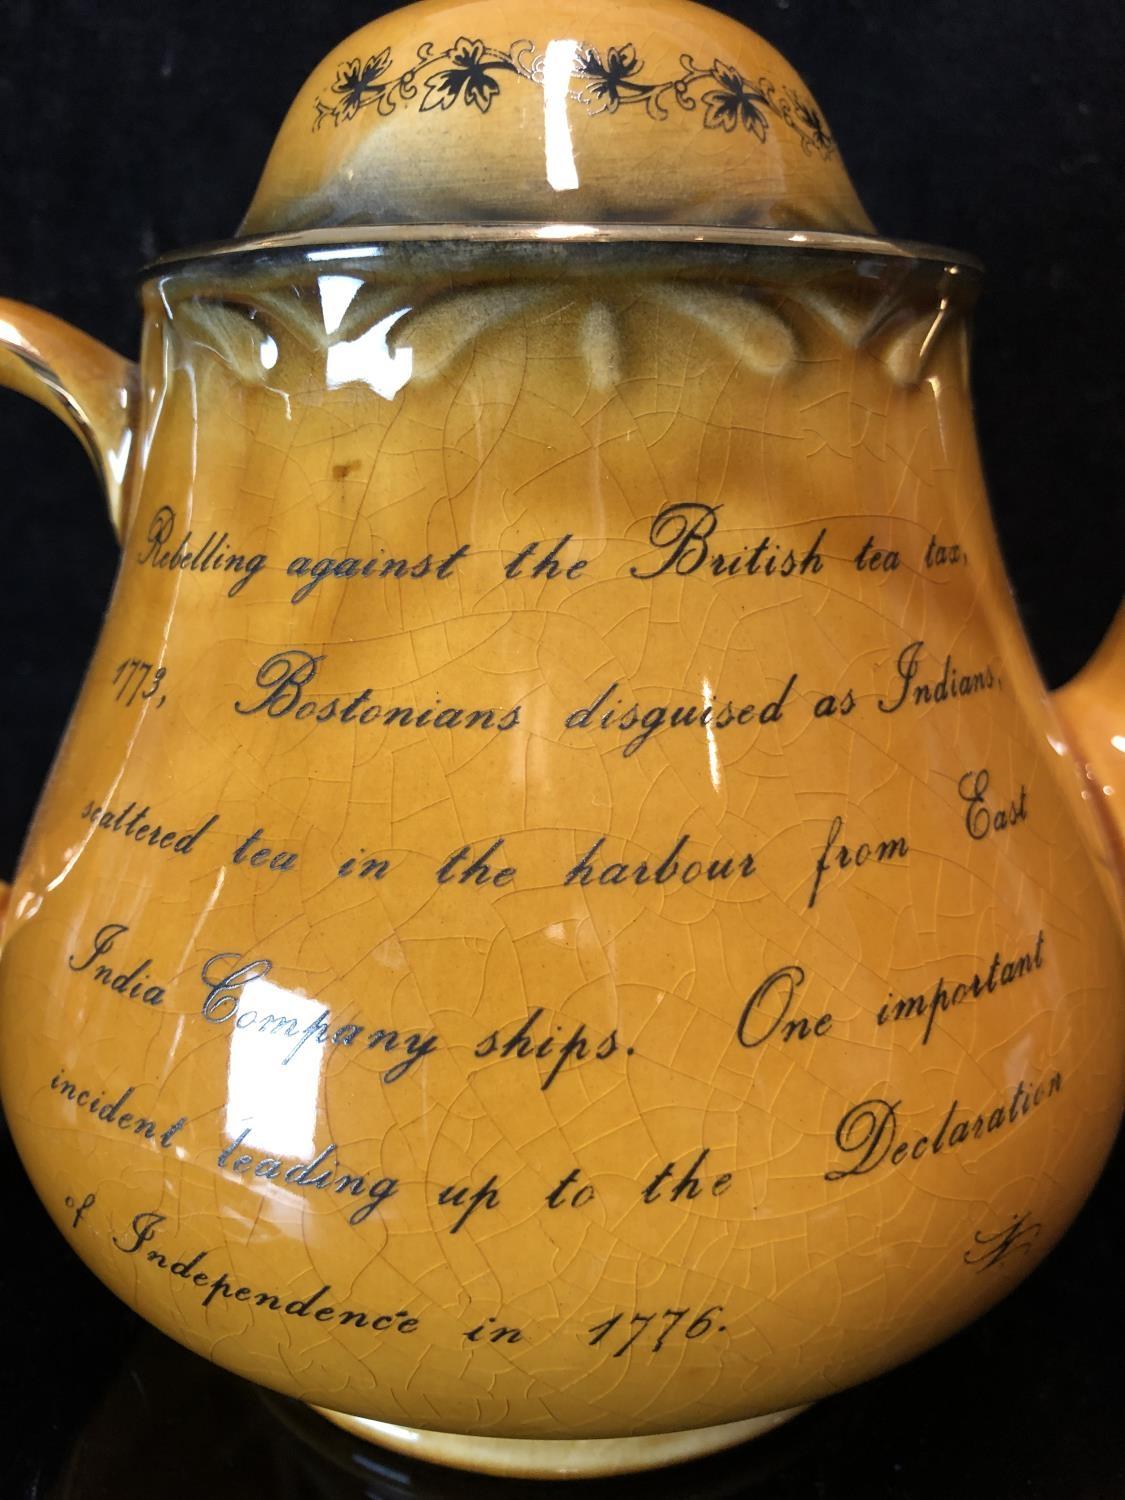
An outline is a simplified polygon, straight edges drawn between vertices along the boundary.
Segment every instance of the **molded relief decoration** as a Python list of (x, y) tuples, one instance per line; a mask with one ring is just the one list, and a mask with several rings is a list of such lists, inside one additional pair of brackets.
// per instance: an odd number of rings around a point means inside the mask
[[(652, 120), (667, 120), (672, 105), (688, 112), (701, 110), (703, 128), (734, 133), (742, 129), (764, 143), (775, 119), (799, 136), (803, 152), (831, 159), (836, 145), (817, 109), (789, 86), (780, 88), (765, 77), (749, 81), (733, 66), (716, 57), (709, 67), (700, 65), (687, 52), (680, 57), (681, 73), (671, 79), (649, 80), (641, 76), (646, 65), (631, 42), (602, 51), (587, 45), (578, 48), (574, 77), (579, 86), (567, 95), (593, 115), (612, 114), (624, 107), (641, 105)], [(542, 87), (545, 61), (530, 40), (514, 41), (508, 49), (493, 48), (478, 38), (459, 37), (453, 45), (437, 53), (432, 42), (422, 44), (412, 65), (393, 77), (390, 47), (364, 60), (354, 58), (340, 63), (328, 96), (315, 100), (315, 129), (330, 119), (335, 126), (352, 120), (363, 109), (374, 106), (385, 117), (419, 99), (419, 112), (450, 109), (459, 104), (486, 114), (502, 88), (505, 76)]]
[(228, 288), (220, 298), (201, 290), (168, 297), (178, 335), (216, 356), (247, 385), (269, 386), (278, 379), (274, 369), (292, 339), (304, 351), (364, 350), (362, 358), (336, 354), (337, 368), (362, 381), (367, 356), (377, 347), (385, 359), (410, 358), (410, 379), (417, 384), (440, 376), (475, 342), (537, 312), (543, 330), (564, 309), (581, 302), (584, 314), (568, 324), (574, 357), (585, 363), (586, 377), (598, 389), (610, 389), (622, 378), (635, 378), (643, 365), (653, 330), (680, 322), (692, 340), (714, 340), (751, 370), (771, 380), (795, 375), (803, 349), (863, 350), (876, 357), (895, 388), (915, 387), (923, 378), (945, 333), (961, 325), (962, 309), (944, 297), (935, 307), (913, 311), (895, 280), (873, 301), (848, 299), (836, 288), (804, 286), (777, 300), (748, 294), (746, 289), (661, 278), (631, 281), (624, 299), (604, 283), (580, 293), (532, 284), (470, 283), (404, 304), (403, 288), (351, 277), (350, 301), (339, 323), (327, 328), (317, 284), (247, 287), (245, 303), (234, 301)]

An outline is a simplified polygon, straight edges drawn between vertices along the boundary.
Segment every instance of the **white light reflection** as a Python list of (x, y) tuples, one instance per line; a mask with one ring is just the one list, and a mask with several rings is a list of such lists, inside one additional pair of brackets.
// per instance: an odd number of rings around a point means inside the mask
[(310, 262), (323, 262), (381, 256), (383, 252), (383, 247), (375, 245), (369, 246), (354, 244), (338, 249), (308, 251), (305, 258)]
[(554, 40), (548, 43), (544, 60), (543, 81), (546, 168), (548, 182), (557, 192), (578, 189), (579, 183), (567, 110), (571, 78), (578, 64), (578, 42), (573, 40)]
[[(12, 908), (11, 913), (13, 924), (20, 921), (29, 920), (37, 914), (42, 903), (42, 895), (37, 891), (28, 889)], [(3, 925), (0, 921), (0, 930)]]
[(597, 230), (595, 226), (586, 224), (553, 223), (536, 227), (533, 232), (536, 238), (547, 240), (564, 239), (597, 238)]
[(363, 285), (363, 279), (353, 276), (332, 276), (320, 276), (317, 283), (321, 302), (325, 334), (332, 335), (338, 330), (349, 307)]
[(133, 432), (128, 428), (124, 433), (119, 447), (105, 450), (105, 461), (115, 484), (119, 486), (123, 483), (128, 464), (129, 455), (132, 447)]
[(272, 336), (266, 335), (263, 340), (260, 350), (260, 357), (263, 368), (270, 371), (277, 365), (279, 354), (278, 345)]
[[(243, 1144), (259, 1148), (276, 1157), (306, 1158), (314, 1154), (320, 1072), (325, 1049), (313, 1040), (295, 1049), (293, 1035), (299, 1036), (325, 1014), (323, 1004), (292, 993), (263, 978), (247, 983), (231, 1025), (225, 1130), (232, 1141), (247, 1131)], [(279, 1035), (272, 1035), (276, 1024), (290, 1017), (294, 1023), (292, 1030), (278, 1024)]]
[[(708, 745), (710, 777), (713, 788), (717, 793), (721, 788), (721, 768), (717, 748), (717, 743), (712, 722), (709, 717), (705, 727)], [(702, 694), (705, 707), (711, 707), (713, 698), (713, 691), (709, 680), (704, 678), (702, 682)]]
[(385, 399), (391, 399), (409, 382), (413, 367), (413, 350), (409, 346), (390, 351), (387, 341), (388, 332), (412, 310), (408, 306), (389, 315), (353, 341), (334, 345), (328, 349), (326, 359), (326, 375), (329, 388), (334, 389), (353, 381), (364, 382)]
[(1116, 751), (1125, 754), (1125, 735), (1111, 735), (1111, 744)]

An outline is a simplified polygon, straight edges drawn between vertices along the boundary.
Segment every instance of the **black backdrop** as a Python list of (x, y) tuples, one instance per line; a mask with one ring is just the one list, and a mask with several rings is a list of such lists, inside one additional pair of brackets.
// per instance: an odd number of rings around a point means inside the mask
[[(999, 529), (1023, 614), (1049, 683), (1074, 673), (1107, 625), (1120, 595), (1124, 533), (1120, 488), (1125, 328), (1121, 290), (1123, 131), (1119, 98), (1125, 70), (1125, 10), (1100, 0), (1005, 0), (761, 0), (720, 6), (750, 22), (797, 64), (828, 114), (860, 194), (881, 231), (960, 246), (980, 254), (990, 272), (979, 316), (974, 375), (983, 445)], [(0, 293), (39, 304), (128, 353), (136, 347), (133, 272), (158, 252), (230, 234), (242, 215), (286, 105), (316, 60), (381, 9), (367, 0), (0, 0)], [(1118, 1274), (1106, 1186), (1067, 1243), (1011, 1304), (926, 1367), (913, 1397), (955, 1426), (962, 1400), (1006, 1400), (980, 1431), (1000, 1445), (988, 1467), (951, 1489), (939, 1439), (924, 1462), (913, 1449), (863, 1486), (863, 1494), (1123, 1495), (1120, 1443), (1107, 1436), (1104, 1379), (1113, 1369), (1113, 1343), (1102, 1327), (1100, 1279)], [(5, 666), (0, 872), (8, 873), (88, 658), (117, 560), (95, 481), (79, 448), (44, 411), (0, 392), (0, 618)], [(46, 1426), (38, 1396), (15, 1467), (23, 1475), (35, 1470), (34, 1444), (67, 1442), (61, 1395)], [(65, 1277), (73, 1262), (17, 1188), (44, 1261)], [(111, 1316), (88, 1285), (71, 1284), (100, 1338)], [(912, 1410), (884, 1394), (890, 1422)], [(994, 1381), (971, 1369), (979, 1358), (995, 1360)], [(846, 1494), (818, 1485), (784, 1494)], [(70, 1317), (53, 1330), (70, 1347)], [(932, 1464), (934, 1490), (918, 1476)], [(17, 1348), (31, 1347), (10, 1321)]]

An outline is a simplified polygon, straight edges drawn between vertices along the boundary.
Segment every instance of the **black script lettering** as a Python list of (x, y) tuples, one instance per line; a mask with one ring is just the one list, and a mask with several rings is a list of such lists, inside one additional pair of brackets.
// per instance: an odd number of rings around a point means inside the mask
[(936, 534), (932, 534), (926, 549), (924, 560), (924, 566), (928, 569), (945, 566), (961, 564), (967, 564), (968, 557), (959, 544), (942, 545), (938, 543)]
[(904, 647), (895, 664), (896, 683), (891, 693), (878, 699), (878, 709), (885, 714), (895, 713), (911, 702), (916, 706), (932, 703), (945, 703), (1000, 688), (1001, 680), (990, 664), (978, 670), (966, 673), (956, 667), (951, 655), (946, 655), (941, 675), (936, 679), (920, 680), (920, 658), (925, 649), (925, 641), (917, 640)]
[(176, 524), (176, 512), (165, 504), (155, 511), (146, 534), (146, 545), (137, 556), (138, 563), (162, 570), (201, 572), (220, 572), (237, 575), (236, 580), (227, 590), (228, 597), (235, 597), (267, 564), (267, 554), (237, 552), (228, 546), (229, 534), (225, 531), (220, 535), (212, 530), (201, 545), (192, 547), (193, 532), (189, 529), (174, 546), (170, 545)]
[(719, 1197), (726, 1193), (732, 1184), (733, 1178), (731, 1173), (719, 1174), (707, 1183), (698, 1175), (710, 1154), (710, 1148), (704, 1148), (677, 1178), (677, 1164), (674, 1160), (666, 1163), (641, 1192), (641, 1199), (646, 1204), (652, 1204), (662, 1200), (665, 1188), (674, 1177), (669, 1189), (669, 1202), (690, 1201), (702, 1196)]
[(891, 1102), (878, 1097), (852, 1106), (842, 1117), (835, 1132), (836, 1147), (853, 1161), (850, 1165), (825, 1172), (825, 1179), (831, 1182), (871, 1173), (888, 1163), (895, 1168), (907, 1161), (918, 1161), (960, 1148), (968, 1141), (1011, 1128), (1062, 1090), (1063, 1076), (1057, 1070), (1035, 1085), (1020, 1080), (1010, 1098), (995, 1101), (974, 1116), (959, 1118), (966, 1112), (955, 1098), (932, 1134), (926, 1133), (900, 1140), (898, 1113), (902, 1101)]
[(680, 502), (667, 505), (655, 517), (650, 528), (649, 545), (664, 555), (648, 571), (632, 566), (629, 572), (638, 579), (650, 580), (669, 573), (687, 577), (704, 568), (716, 579), (763, 575), (785, 578), (819, 573), (824, 565), (820, 550), (828, 531), (823, 527), (810, 546), (800, 555), (791, 548), (782, 551), (782, 544), (773, 542), (768, 534), (753, 547), (727, 554), (712, 551), (710, 540), (717, 527), (720, 507), (696, 502)]
[(135, 1254), (141, 1250), (143, 1246), (154, 1238), (158, 1227), (166, 1221), (167, 1216), (155, 1211), (147, 1211), (135, 1215), (130, 1226), (130, 1232), (133, 1237), (133, 1244), (123, 1244), (116, 1236), (112, 1237), (114, 1245), (125, 1254)]
[[(545, 1013), (543, 1007), (535, 1007), (524, 1020), (513, 1027), (502, 1027), (487, 1034), (474, 1048), (474, 1056), (483, 1059), (493, 1057), (500, 1060), (533, 1058), (538, 1061), (550, 1061), (550, 1066), (541, 1080), (540, 1091), (548, 1091), (568, 1064), (587, 1060), (606, 1061), (621, 1049), (615, 1029), (596, 1043), (588, 1034), (585, 1024), (580, 1022), (563, 1040), (559, 1034), (567, 1031), (569, 1022), (552, 1026), (540, 1024)], [(626, 1055), (632, 1055), (632, 1048), (627, 1048)]]
[(102, 926), (95, 935), (89, 954), (79, 963), (76, 954), (69, 955), (68, 965), (75, 973), (87, 972), (92, 980), (108, 987), (115, 993), (151, 1006), (161, 1005), (165, 995), (165, 988), (151, 982), (151, 958), (145, 958), (131, 970), (118, 970), (104, 961), (91, 968), (97, 959), (103, 959), (110, 953), (116, 940), (129, 932), (128, 926), (120, 923), (110, 923)]
[(854, 565), (857, 571), (879, 572), (889, 572), (898, 571), (901, 561), (898, 551), (881, 549), (876, 546), (874, 535), (869, 535), (854, 559)]
[(139, 699), (143, 702), (156, 698), (155, 709), (161, 708), (166, 701), (166, 695), (161, 692), (161, 685), (167, 675), (167, 669), (152, 662), (137, 658), (125, 658), (116, 669), (111, 682), (118, 688), (114, 696), (115, 701), (127, 707)]
[(928, 1044), (938, 1016), (958, 1007), (968, 1000), (980, 999), (1016, 982), (1044, 966), (1045, 933), (1041, 928), (1033, 946), (1021, 954), (1006, 957), (1000, 950), (995, 951), (987, 969), (982, 968), (967, 979), (957, 981), (947, 986), (943, 975), (928, 992), (896, 997), (893, 992), (877, 1013), (877, 1022), (880, 1026), (914, 1019), (924, 1022), (922, 1034), (923, 1045)]
[(784, 1044), (796, 1040), (809, 1040), (825, 1036), (831, 1029), (833, 1018), (829, 1012), (814, 1018), (798, 1017), (790, 1019), (789, 1013), (796, 991), (805, 981), (805, 971), (799, 966), (791, 965), (774, 972), (761, 983), (747, 1001), (740, 1016), (736, 1032), (738, 1043), (747, 1049), (757, 1049), (776, 1034)]
[(256, 671), (255, 686), (262, 695), (254, 702), (234, 701), (234, 711), (247, 717), (263, 713), (271, 718), (289, 717), (316, 727), (329, 723), (365, 726), (379, 724), (385, 728), (492, 730), (502, 734), (516, 727), (521, 722), (521, 708), (442, 706), (441, 698), (423, 706), (372, 702), (376, 690), (369, 686), (356, 693), (326, 697), (308, 692), (327, 656), (315, 656), (299, 648), (287, 648), (268, 657)]
[[(661, 1312), (636, 1312), (623, 1324), (628, 1314), (619, 1312), (587, 1329), (587, 1347), (596, 1347), (617, 1331), (616, 1336), (605, 1347), (613, 1349), (612, 1358), (621, 1358), (643, 1338), (640, 1346), (648, 1353), (659, 1354), (670, 1339), (678, 1342), (681, 1338), (690, 1341), (727, 1331), (726, 1326), (716, 1321), (726, 1308), (724, 1304), (712, 1304), (696, 1314), (690, 1307), (667, 1308)], [(654, 1342), (648, 1342), (655, 1328), (660, 1330)]]
[(136, 801), (129, 802), (119, 811), (88, 801), (79, 816), (97, 829), (121, 834), (127, 839), (169, 852), (184, 855), (190, 854), (199, 841), (218, 821), (218, 813), (213, 814), (194, 830), (184, 834), (147, 821), (152, 815), (149, 805), (145, 803), (138, 811)]
[(824, 1173), (827, 1181), (837, 1181), (849, 1176), (865, 1175), (879, 1166), (893, 1146), (897, 1135), (897, 1112), (901, 1102), (875, 1098), (851, 1107), (839, 1121), (835, 1134), (835, 1143), (842, 1152), (853, 1156), (859, 1153), (854, 1165), (844, 1169), (834, 1169)]
[(438, 562), (429, 552), (417, 561), (381, 552), (369, 558), (347, 557), (340, 559), (325, 557), (315, 561), (306, 556), (296, 556), (289, 563), (286, 570), (288, 576), (309, 579), (295, 590), (289, 601), (294, 604), (302, 603), (324, 580), (332, 578), (347, 582), (356, 578), (370, 579), (420, 580), (431, 576), (442, 581), (452, 576), (458, 564), (470, 551), (466, 543)]
[[(285, 1317), (308, 1318), (324, 1323), (335, 1322), (352, 1329), (408, 1335), (415, 1333), (421, 1325), (421, 1319), (411, 1315), (407, 1309), (375, 1313), (368, 1309), (343, 1308), (323, 1301), (332, 1294), (332, 1284), (321, 1284), (314, 1292), (284, 1300), (286, 1289), (279, 1292), (261, 1290), (232, 1281), (224, 1270), (213, 1277), (210, 1271), (193, 1271), (212, 1252), (205, 1248), (193, 1257), (179, 1256), (169, 1266), (168, 1253), (149, 1248), (142, 1257), (146, 1263), (189, 1282), (200, 1291), (200, 1305), (206, 1309), (216, 1300), (247, 1303)], [(115, 1236), (112, 1243), (124, 1254), (138, 1254), (156, 1235), (157, 1229), (166, 1222), (166, 1215), (151, 1211), (135, 1215), (130, 1228), (132, 1243), (124, 1243)]]
[(464, 1335), (466, 1342), (475, 1343), (479, 1342), (516, 1344), (524, 1341), (523, 1331), (517, 1327), (499, 1324), (495, 1317), (490, 1317)]
[(587, 566), (587, 560), (579, 559), (564, 562), (560, 560), (561, 553), (573, 539), (573, 534), (567, 533), (552, 545), (545, 554), (537, 559), (525, 575), (524, 567), (544, 543), (533, 541), (523, 548), (504, 568), (504, 574), (507, 579), (514, 579), (525, 576), (535, 579), (542, 577), (553, 579), (561, 576), (570, 581), (576, 580)]
[(209, 989), (201, 1010), (205, 1020), (221, 1023), (232, 1019), (238, 1008), (243, 987), (255, 980), (266, 978), (273, 968), (269, 959), (254, 960), (247, 964), (227, 970), (232, 962), (237, 966), (241, 955), (223, 952), (206, 961), (202, 969), (203, 982)]
[(90, 1211), (96, 1204), (96, 1195), (92, 1193), (87, 1193), (80, 1203), (73, 1195), (67, 1195), (65, 1199), (65, 1205), (73, 1212), (72, 1229), (77, 1229), (86, 1213)]
[(691, 884), (698, 882), (713, 883), (750, 878), (756, 872), (753, 854), (706, 860), (685, 857), (684, 852), (690, 841), (690, 834), (684, 834), (663, 857), (655, 861), (643, 860), (639, 862), (609, 861), (597, 857), (607, 840), (604, 836), (597, 839), (564, 876), (563, 885), (597, 886)]
[(993, 811), (985, 799), (990, 787), (990, 771), (986, 768), (978, 771), (969, 770), (959, 779), (958, 792), (961, 799), (967, 804), (964, 821), (969, 837), (977, 841), (983, 840), (991, 833), (1005, 832), (1016, 824), (1028, 820), (1027, 787), (1021, 784), (1019, 794), (1005, 806)]
[(849, 689), (841, 696), (833, 694), (825, 694), (818, 698), (814, 707), (814, 718), (822, 719), (838, 716), (845, 717), (854, 711), (857, 706), (857, 702), (853, 690)]
[(294, 868), (298, 860), (298, 853), (284, 850), (275, 851), (261, 842), (265, 831), (263, 827), (259, 827), (237, 846), (232, 857), (234, 864), (239, 865), (245, 862), (254, 868), (267, 868), (272, 871), (288, 872)]
[(205, 1020), (215, 1025), (232, 1024), (238, 1031), (254, 1031), (263, 1038), (279, 1040), (282, 1050), (291, 1042), (280, 1062), (287, 1066), (307, 1044), (364, 1052), (379, 1051), (397, 1058), (381, 1075), (384, 1084), (395, 1084), (423, 1062), (439, 1046), (436, 1033), (420, 1030), (404, 1033), (396, 1029), (354, 1022), (335, 1023), (326, 1007), (311, 1020), (304, 1020), (298, 1015), (257, 1010), (247, 1003), (245, 991), (254, 981), (266, 978), (273, 971), (271, 960), (263, 958), (244, 963), (240, 954), (216, 954), (202, 965), (201, 978), (207, 993), (200, 1012)]
[(124, 1110), (124, 1106), (134, 1095), (137, 1086), (128, 1086), (115, 1100), (104, 1102), (104, 1090), (84, 1087), (66, 1077), (61, 1069), (50, 1081), (50, 1088), (81, 1111), (88, 1114), (102, 1124), (115, 1126), (119, 1129), (158, 1143), (161, 1149), (169, 1149), (174, 1138), (187, 1125), (187, 1117), (182, 1117), (162, 1130), (154, 1119)]
[(236, 712), (246, 715), (264, 712), (270, 717), (282, 717), (302, 706), (303, 690), (316, 676), (320, 663), (326, 659), (295, 648), (289, 651), (276, 652), (265, 660), (258, 669), (255, 680), (256, 687), (265, 691), (265, 695), (259, 703), (247, 706), (238, 701), (234, 705)]
[(647, 708), (637, 703), (625, 707), (621, 698), (613, 698), (620, 684), (614, 681), (588, 705), (574, 710), (567, 715), (563, 725), (567, 729), (597, 729), (631, 736), (622, 747), (622, 756), (629, 758), (638, 752), (655, 734), (664, 730), (693, 729), (705, 734), (757, 722), (763, 724), (782, 722), (786, 706), (798, 680), (798, 674), (793, 672), (778, 696), (759, 708), (756, 704), (736, 704), (730, 700), (720, 704), (712, 698), (699, 707), (694, 705), (670, 707), (655, 705)]
[(477, 1210), (493, 1210), (499, 1206), (500, 1198), (497, 1174), (492, 1174), (481, 1187), (474, 1189), (470, 1185), (459, 1187), (455, 1185), (444, 1187), (439, 1191), (437, 1199), (439, 1205), (463, 1209), (448, 1231), (452, 1235), (458, 1233)]
[(504, 844), (504, 837), (499, 837), (483, 853), (471, 858), (471, 846), (467, 845), (453, 852), (439, 868), (436, 875), (437, 883), (443, 885), (455, 882), (459, 885), (467, 885), (503, 887), (512, 883), (517, 872), (516, 867), (502, 866), (494, 869), (490, 862)]
[(238, 1152), (251, 1133), (249, 1126), (218, 1153), (218, 1167), (246, 1176), (273, 1181), (282, 1181), (293, 1188), (332, 1191), (347, 1198), (366, 1199), (348, 1215), (348, 1224), (360, 1226), (399, 1190), (398, 1178), (375, 1177), (370, 1173), (352, 1173), (331, 1159), (337, 1156), (338, 1147), (332, 1142), (309, 1162), (285, 1166), (282, 1159), (271, 1156), (256, 1157), (253, 1152)]
[(825, 844), (818, 857), (807, 907), (811, 909), (815, 906), (824, 876), (833, 868), (841, 871), (861, 867), (870, 862), (881, 864), (908, 857), (909, 845), (905, 835), (881, 840), (874, 844), (864, 841), (853, 847), (841, 842), (844, 828), (843, 818), (837, 814), (830, 825)]
[(562, 1207), (580, 1208), (586, 1206), (596, 1196), (594, 1187), (587, 1183), (579, 1185), (582, 1174), (581, 1169), (576, 1167), (564, 1176), (556, 1186), (544, 1198), (548, 1208), (553, 1210)]
[(360, 848), (359, 855), (345, 859), (339, 867), (337, 873), (337, 878), (346, 878), (353, 875), (360, 879), (383, 880), (391, 870), (390, 862), (384, 858), (368, 856), (366, 850)]
[(1030, 1212), (1026, 1212), (1021, 1215), (1014, 1215), (1009, 1224), (991, 1233), (985, 1233), (979, 1230), (974, 1233), (973, 1246), (964, 1252), (962, 1259), (965, 1264), (976, 1268), (979, 1272), (989, 1270), (1016, 1253), (1025, 1255), (1031, 1251), (1043, 1228), (1041, 1223), (1032, 1219)]

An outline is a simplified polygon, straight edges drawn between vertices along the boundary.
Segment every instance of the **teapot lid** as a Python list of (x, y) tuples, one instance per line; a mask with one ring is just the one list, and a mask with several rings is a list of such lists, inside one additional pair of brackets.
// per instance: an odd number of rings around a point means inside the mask
[(239, 237), (345, 228), (445, 224), (631, 224), (870, 233), (871, 228), (821, 111), (797, 73), (777, 51), (744, 25), (689, 0), (623, 0), (610, 6), (590, 0), (421, 0), (357, 30), (312, 72), (281, 127)]

